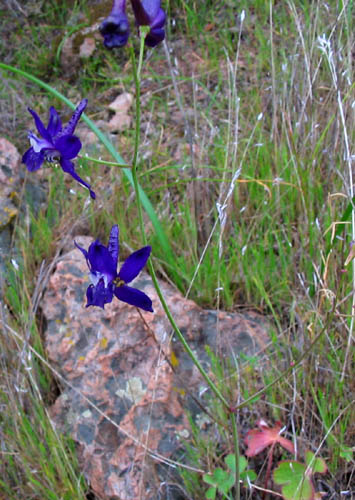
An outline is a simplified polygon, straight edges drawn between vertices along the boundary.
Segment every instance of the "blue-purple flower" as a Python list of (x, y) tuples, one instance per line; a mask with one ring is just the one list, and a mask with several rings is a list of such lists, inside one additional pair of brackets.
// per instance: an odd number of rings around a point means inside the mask
[(60, 117), (54, 107), (50, 107), (48, 124), (46, 128), (43, 123), (35, 111), (29, 108), (28, 109), (34, 119), (39, 136), (38, 138), (33, 132), (29, 131), (28, 136), (31, 146), (23, 155), (22, 161), (31, 172), (39, 169), (45, 161), (50, 162), (58, 161), (64, 172), (68, 173), (77, 181), (89, 190), (91, 198), (95, 199), (96, 196), (90, 185), (83, 180), (76, 172), (72, 161), (78, 154), (81, 148), (81, 142), (77, 136), (73, 135), (77, 124), (83, 112), (87, 105), (87, 99), (83, 99), (77, 107), (67, 125), (63, 129)]
[(115, 0), (113, 3), (113, 7), (109, 16), (104, 20), (100, 26), (100, 32), (104, 38), (104, 44), (106, 48), (111, 49), (111, 48), (124, 46), (127, 42), (129, 35), (129, 25), (127, 16), (125, 10), (126, 4), (126, 0)]
[(137, 25), (140, 26), (150, 26), (150, 30), (145, 40), (146, 46), (154, 47), (164, 39), (165, 35), (164, 24), (165, 24), (166, 16), (164, 10), (162, 9), (160, 0), (131, 0), (132, 5)]
[(151, 246), (146, 246), (135, 252), (130, 255), (123, 264), (118, 273), (117, 270), (119, 251), (119, 229), (116, 224), (111, 228), (108, 246), (106, 247), (97, 240), (90, 244), (88, 251), (81, 247), (75, 242), (76, 247), (82, 252), (86, 259), (90, 272), (89, 274), (91, 282), (87, 290), (87, 302), (86, 307), (94, 305), (103, 308), (105, 304), (112, 302), (114, 296), (122, 301), (147, 311), (153, 312), (151, 299), (143, 292), (127, 285), (129, 283), (136, 278), (146, 264), (151, 252)]
[[(165, 35), (164, 25), (166, 18), (165, 12), (161, 7), (161, 0), (131, 0), (137, 26), (149, 26), (150, 30), (146, 37), (145, 42), (147, 46), (154, 47), (164, 39)], [(129, 28), (128, 19), (126, 13), (126, 0), (114, 0), (112, 10), (108, 17), (104, 20), (100, 26), (100, 31), (104, 39), (104, 45), (108, 48), (121, 47), (126, 44), (129, 36)]]

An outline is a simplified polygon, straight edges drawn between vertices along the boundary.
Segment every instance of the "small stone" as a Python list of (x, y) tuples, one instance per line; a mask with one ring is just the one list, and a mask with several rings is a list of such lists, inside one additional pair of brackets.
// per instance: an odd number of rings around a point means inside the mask
[(133, 95), (127, 92), (124, 92), (116, 97), (115, 100), (110, 103), (108, 107), (111, 110), (115, 112), (125, 113), (131, 108), (133, 101)]
[(107, 124), (107, 128), (111, 133), (119, 132), (125, 129), (130, 127), (132, 121), (132, 117), (128, 113), (132, 105), (133, 101), (133, 95), (127, 92), (125, 92), (117, 96), (115, 100), (109, 104), (108, 108), (115, 113)]
[(110, 120), (107, 125), (107, 129), (112, 133), (119, 132), (130, 127), (132, 120), (131, 116), (130, 116), (124, 112), (117, 112)]
[(80, 45), (79, 54), (80, 58), (85, 59), (89, 58), (93, 53), (95, 50), (96, 46), (96, 42), (94, 38), (90, 37), (85, 37), (84, 42)]

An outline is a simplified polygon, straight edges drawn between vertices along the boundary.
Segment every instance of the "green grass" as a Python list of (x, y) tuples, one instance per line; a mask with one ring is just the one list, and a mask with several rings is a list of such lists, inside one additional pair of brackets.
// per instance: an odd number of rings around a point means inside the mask
[[(318, 450), (330, 470), (326, 480), (338, 491), (350, 487), (342, 473), (349, 460), (349, 430), (354, 412), (351, 404), (351, 354), (347, 342), (352, 330), (352, 263), (342, 272), (352, 236), (349, 171), (344, 156), (345, 132), (341, 122), (340, 103), (345, 115), (349, 144), (352, 138), (351, 106), (354, 87), (345, 76), (351, 74), (351, 1), (325, 4), (319, 1), (255, 2), (223, 3), (182, 0), (166, 3), (170, 21), (168, 29), (172, 66), (178, 60), (177, 73), (171, 72), (162, 47), (154, 50), (143, 68), (142, 146), (138, 180), (151, 203), (175, 258), (169, 258), (151, 224), (147, 235), (157, 270), (202, 307), (234, 310), (253, 308), (269, 316), (275, 326), (266, 370), (260, 373), (257, 360), (243, 360), (236, 376), (232, 367), (210, 354), (217, 382), (229, 398), (237, 386), (245, 400), (297, 359), (326, 324), (324, 335), (293, 376), (279, 382), (238, 414), (243, 431), (253, 428), (257, 419), (280, 420), (299, 437), (303, 448)], [(45, 408), (53, 399), (54, 384), (50, 369), (33, 356), (25, 363), (19, 355), (23, 345), (10, 328), (25, 340), (31, 332), (31, 345), (45, 358), (40, 314), (33, 315), (40, 269), (44, 274), (67, 235), (76, 234), (75, 223), (88, 234), (106, 241), (110, 225), (118, 222), (122, 239), (134, 248), (142, 243), (131, 183), (120, 170), (81, 160), (81, 175), (89, 176), (102, 204), (98, 210), (91, 205), (82, 210), (87, 193), (56, 169), (47, 169), (46, 202), (40, 206), (27, 202), (15, 224), (18, 272), (9, 264), (4, 295), (7, 308), (0, 339), (2, 353), (0, 439), (5, 446), (0, 465), (0, 498), (84, 499), (87, 492), (75, 456), (75, 448), (69, 437), (56, 435)], [(40, 78), (73, 100), (89, 97), (88, 116), (95, 121), (103, 118), (103, 107), (110, 102), (109, 92), (134, 91), (127, 51), (108, 53), (99, 45), (94, 55), (79, 65), (75, 75), (63, 75), (60, 64), (61, 40), (90, 21), (79, 13), (93, 14), (86, 2), (45, 2), (40, 13), (29, 9), (27, 18), (3, 9), (0, 15), (8, 17), (0, 46), (0, 59)], [(27, 147), (25, 132), (29, 122), (25, 109), (27, 104), (45, 114), (50, 103), (67, 113), (67, 107), (34, 84), (4, 72), (9, 88), (0, 82), (1, 112), (4, 118), (1, 132), (18, 145), (21, 152)], [(192, 439), (186, 446), (188, 464), (208, 472), (223, 464), (223, 457), (231, 451), (231, 432), (226, 432), (227, 418), (212, 397), (209, 404), (225, 425), (212, 424), (204, 433), (192, 422)], [(318, 35), (331, 34), (341, 100), (339, 105), (327, 59), (318, 48)], [(205, 490), (201, 474), (182, 469), (181, 475), (191, 499), (201, 500)], [(126, 161), (130, 161), (134, 137), (131, 129), (117, 135), (117, 149)], [(191, 156), (183, 115), (188, 119), (196, 150)], [(226, 200), (226, 224), (222, 228), (216, 203)], [(241, 169), (230, 197), (227, 193), (237, 169)], [(172, 74), (176, 82), (183, 110), (179, 110)], [(255, 460), (251, 465), (258, 473), (263, 463)], [(24, 392), (13, 389), (20, 379)], [(240, 15), (244, 8), (245, 16), (241, 30)], [(9, 87), (15, 98), (10, 106)], [(75, 195), (68, 193), (68, 187), (75, 189)], [(240, 57), (234, 67), (236, 50)], [(105, 159), (114, 160), (100, 150)]]

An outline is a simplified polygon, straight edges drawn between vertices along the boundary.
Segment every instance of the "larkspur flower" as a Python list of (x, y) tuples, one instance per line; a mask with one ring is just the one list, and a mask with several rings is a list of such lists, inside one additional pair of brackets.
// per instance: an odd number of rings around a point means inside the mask
[(40, 137), (37, 137), (33, 132), (29, 131), (28, 136), (31, 146), (23, 155), (22, 161), (31, 172), (39, 169), (45, 161), (50, 162), (58, 161), (64, 172), (68, 173), (77, 181), (89, 190), (91, 198), (95, 199), (96, 196), (90, 185), (83, 180), (76, 172), (72, 161), (78, 154), (81, 148), (81, 142), (77, 136), (73, 135), (77, 124), (83, 112), (87, 105), (87, 99), (83, 99), (76, 108), (72, 116), (67, 125), (63, 129), (60, 117), (54, 107), (50, 107), (48, 124), (46, 128), (43, 123), (35, 111), (29, 108), (28, 109), (34, 119), (36, 127)]
[(166, 16), (164, 11), (161, 7), (161, 0), (131, 0), (132, 5), (137, 25), (140, 26), (150, 26), (150, 30), (145, 40), (146, 46), (154, 47), (164, 39), (165, 35), (164, 24), (165, 24)]
[(106, 48), (111, 49), (115, 47), (121, 47), (126, 44), (129, 36), (129, 25), (127, 16), (125, 11), (126, 5), (126, 0), (114, 0), (112, 10), (108, 17), (104, 20), (100, 26), (100, 32), (104, 38), (104, 44)]
[(87, 300), (86, 308), (93, 305), (103, 308), (105, 304), (112, 302), (114, 296), (122, 301), (147, 311), (153, 312), (151, 299), (144, 292), (126, 285), (136, 278), (146, 264), (151, 252), (151, 246), (146, 246), (135, 252), (130, 255), (123, 264), (118, 273), (117, 270), (119, 251), (119, 229), (116, 224), (111, 228), (108, 246), (106, 247), (97, 240), (90, 244), (88, 251), (81, 247), (75, 242), (76, 247), (82, 252), (86, 259), (90, 272), (89, 274), (91, 282), (86, 292)]
[[(161, 7), (161, 0), (131, 0), (137, 26), (149, 26), (150, 30), (146, 37), (145, 42), (147, 46), (154, 47), (164, 39), (165, 35), (164, 25), (166, 18), (165, 12)], [(121, 47), (126, 44), (129, 36), (129, 28), (128, 19), (125, 11), (126, 7), (126, 0), (114, 0), (112, 10), (108, 17), (104, 20), (100, 26), (100, 31), (104, 39), (104, 44), (107, 48), (111, 49), (115, 47)]]

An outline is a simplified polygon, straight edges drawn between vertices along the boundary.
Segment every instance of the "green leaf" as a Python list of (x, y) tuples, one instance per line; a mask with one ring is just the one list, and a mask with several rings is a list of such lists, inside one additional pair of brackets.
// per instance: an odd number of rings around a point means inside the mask
[(211, 485), (216, 486), (216, 481), (213, 475), (208, 474), (204, 474), (203, 477), (204, 482)]
[(307, 466), (306, 465), (296, 461), (285, 461), (280, 463), (278, 467), (274, 470), (273, 475), (274, 482), (282, 487), (281, 490), (283, 497), (287, 500), (313, 500), (314, 496), (314, 489), (310, 478), (305, 475)]
[(327, 466), (325, 462), (322, 458), (315, 458), (315, 456), (311, 451), (307, 451), (305, 455), (305, 459), (307, 464), (307, 466), (311, 466), (313, 475), (315, 472), (323, 474), (327, 472)]
[(216, 494), (217, 491), (215, 487), (210, 487), (206, 492), (206, 499), (209, 500), (215, 500)]
[(353, 456), (353, 452), (352, 448), (348, 447), (347, 447), (343, 445), (342, 448), (342, 450), (340, 452), (340, 456), (343, 458), (348, 462), (352, 461)]
[(212, 475), (208, 474), (203, 474), (203, 480), (217, 489), (226, 494), (233, 487), (235, 480), (234, 473), (230, 474), (226, 471), (220, 468), (216, 468)]
[[(240, 479), (247, 481), (253, 481), (257, 478), (257, 474), (252, 470), (246, 470), (248, 464), (247, 460), (244, 456), (240, 456), (239, 461)], [(236, 468), (236, 460), (234, 454), (228, 454), (224, 460), (229, 469), (234, 473), (232, 477), (233, 481), (229, 489), (234, 485)]]
[(235, 477), (234, 472), (233, 474), (229, 474), (225, 479), (222, 484), (219, 485), (218, 489), (224, 493), (225, 494), (227, 494), (235, 484)]
[(224, 485), (225, 482), (228, 481), (229, 475), (226, 471), (220, 468), (218, 468), (214, 471), (213, 475), (219, 488)]
[(249, 481), (251, 482), (256, 480), (257, 476), (257, 474), (252, 470), (246, 470), (242, 472), (241, 471), (240, 478), (244, 481)]
[(236, 458), (234, 454), (230, 454), (226, 456), (224, 460), (229, 469), (235, 473), (236, 469)]
[[(226, 456), (224, 460), (226, 464), (231, 471), (235, 473), (236, 471), (236, 459), (234, 454), (230, 454)], [(244, 456), (240, 456), (239, 459), (239, 470), (241, 474), (246, 468), (248, 463), (246, 458)]]

